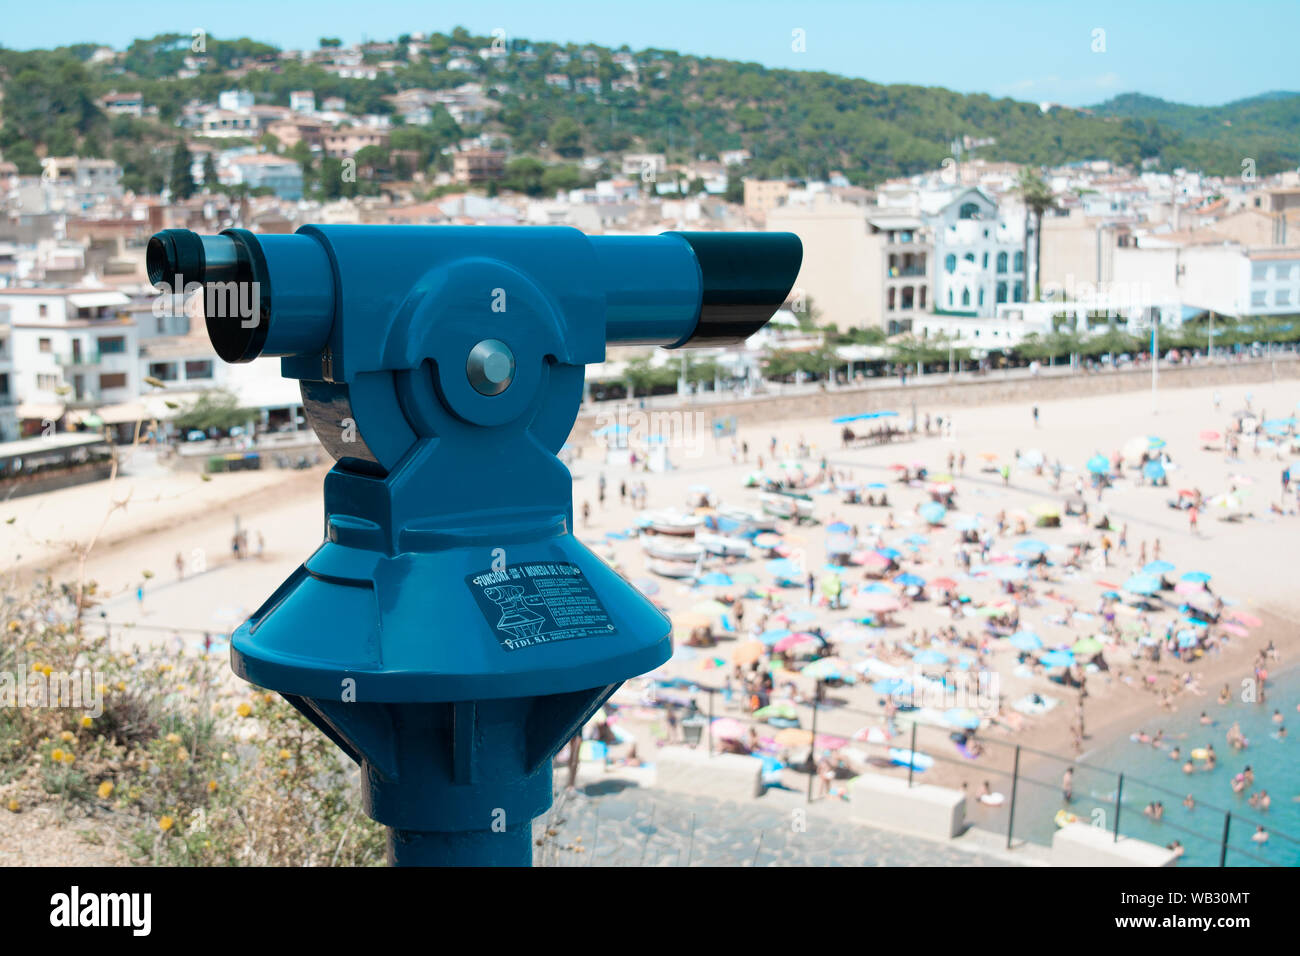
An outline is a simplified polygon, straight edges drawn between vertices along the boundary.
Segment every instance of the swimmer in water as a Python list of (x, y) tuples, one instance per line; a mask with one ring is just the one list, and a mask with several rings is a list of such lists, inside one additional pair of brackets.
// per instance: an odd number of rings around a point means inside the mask
[(1189, 811), (1195, 809), (1195, 801), (1193, 796), (1190, 792), (1185, 798), (1183, 802), (1184, 807)]
[(1273, 722), (1280, 724), (1283, 722), (1283, 716), (1279, 710), (1275, 709), (1272, 718)]
[(1180, 748), (1175, 745), (1171, 750), (1169, 756), (1171, 760), (1177, 760), (1180, 758), (1181, 752)]
[(1209, 725), (1213, 723), (1213, 719), (1209, 717), (1209, 716), (1206, 712), (1202, 712), (1200, 716), (1200, 723), (1203, 725)]
[(1189, 759), (1183, 764), (1182, 769), (1185, 774), (1192, 774), (1195, 769), (1193, 762)]

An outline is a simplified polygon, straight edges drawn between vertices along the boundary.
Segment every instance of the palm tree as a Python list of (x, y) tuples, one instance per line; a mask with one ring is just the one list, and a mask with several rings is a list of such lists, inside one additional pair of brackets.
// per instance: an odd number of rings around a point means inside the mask
[[(1026, 227), (1031, 213), (1034, 219), (1034, 283), (1032, 289), (1032, 301), (1040, 301), (1040, 280), (1041, 230), (1043, 217), (1046, 212), (1056, 208), (1055, 198), (1050, 188), (1034, 170), (1027, 166), (1021, 169), (1019, 179), (1015, 190), (1020, 196), (1026, 207)], [(1024, 260), (1026, 268), (1026, 284), (1028, 285), (1029, 244), (1027, 227), (1024, 242)]]

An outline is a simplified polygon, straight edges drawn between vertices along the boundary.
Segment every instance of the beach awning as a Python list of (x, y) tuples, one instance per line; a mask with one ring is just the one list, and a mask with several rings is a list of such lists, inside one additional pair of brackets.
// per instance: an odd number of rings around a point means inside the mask
[(68, 295), (68, 302), (76, 308), (91, 308), (120, 306), (124, 307), (130, 304), (130, 298), (123, 293), (115, 291), (98, 292)]
[(57, 421), (65, 414), (65, 406), (59, 403), (48, 403), (26, 402), (19, 405), (17, 411), (17, 417), (21, 420), (27, 420), (32, 419), (44, 421)]

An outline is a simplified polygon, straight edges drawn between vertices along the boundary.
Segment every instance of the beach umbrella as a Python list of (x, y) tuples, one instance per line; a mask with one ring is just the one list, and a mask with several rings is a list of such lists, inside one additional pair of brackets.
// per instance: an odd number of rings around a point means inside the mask
[(792, 631), (782, 628), (767, 630), (759, 635), (759, 640), (763, 643), (770, 646), (791, 635)]
[(875, 581), (861, 587), (859, 592), (864, 593), (883, 594), (893, 596), (896, 592), (889, 584), (879, 581)]
[(925, 579), (911, 573), (904, 573), (894, 577), (894, 582), (899, 585), (905, 587), (924, 587), (926, 583)]
[(732, 586), (735, 582), (730, 576), (722, 572), (714, 571), (706, 574), (700, 578), (699, 583), (705, 586)]
[(1085, 467), (1091, 474), (1107, 474), (1110, 469), (1110, 462), (1104, 455), (1096, 454), (1087, 460)]
[(1205, 594), (1204, 589), (1202, 585), (1196, 582), (1180, 581), (1175, 585), (1174, 589), (1175, 593), (1186, 596)]
[(756, 719), (765, 721), (773, 717), (785, 720), (798, 720), (798, 714), (793, 705), (785, 702), (777, 702), (755, 711), (752, 716)]
[(856, 543), (852, 537), (846, 534), (832, 534), (827, 537), (826, 544), (826, 553), (834, 555), (849, 555), (854, 551)]
[(849, 559), (852, 564), (861, 566), (865, 566), (877, 569), (883, 569), (889, 566), (891, 560), (875, 551), (856, 551), (851, 554)]
[(721, 739), (740, 740), (745, 737), (747, 729), (745, 725), (736, 719), (728, 717), (714, 719), (711, 726), (712, 735), (716, 738)]
[(845, 534), (851, 531), (851, 526), (846, 523), (841, 521), (837, 521), (829, 525), (826, 529), (828, 533), (835, 534)]
[(913, 662), (920, 665), (938, 665), (946, 663), (949, 659), (946, 653), (937, 649), (931, 648), (927, 648), (918, 652), (912, 656)]
[(851, 681), (855, 678), (846, 662), (839, 658), (831, 657), (817, 660), (803, 668), (800, 672), (803, 676), (818, 680), (846, 680)]
[(901, 552), (893, 548), (887, 547), (875, 548), (875, 553), (891, 561), (895, 561), (902, 557)]
[(865, 485), (866, 488), (872, 490), (883, 490), (887, 488), (887, 484), (880, 482), (870, 482)]
[(732, 662), (740, 664), (749, 664), (761, 658), (766, 648), (761, 641), (752, 640), (739, 643), (732, 649)]
[(1150, 460), (1143, 467), (1143, 475), (1148, 479), (1152, 481), (1158, 481), (1163, 480), (1166, 476), (1166, 472), (1163, 464), (1157, 460)]
[(932, 525), (938, 525), (942, 522), (947, 512), (945, 508), (937, 502), (928, 502), (920, 507), (919, 512), (920, 516), (928, 523)]
[(976, 530), (979, 526), (981, 521), (976, 517), (967, 515), (963, 515), (954, 518), (951, 524), (956, 530), (963, 531)]
[(765, 569), (771, 574), (776, 577), (790, 579), (802, 576), (802, 572), (799, 566), (791, 560), (782, 558), (769, 561), (765, 563)]
[(1044, 553), (1049, 550), (1049, 545), (1040, 540), (1032, 539), (1028, 539), (1018, 542), (1015, 546), (1015, 550), (1024, 554), (1037, 555)]
[(1042, 653), (1039, 657), (1039, 661), (1046, 667), (1052, 668), (1059, 667), (1066, 667), (1074, 664), (1074, 657), (1072, 653), (1068, 651), (1058, 650), (1052, 650)]
[(1176, 636), (1177, 643), (1181, 647), (1188, 647), (1195, 646), (1198, 642), (1198, 637), (1194, 630), (1188, 629), (1183, 629), (1178, 632)]
[(943, 722), (949, 726), (964, 729), (977, 729), (980, 725), (981, 719), (973, 710), (966, 708), (952, 708), (945, 711), (942, 716)]
[(898, 417), (899, 413), (897, 411), (889, 410), (882, 410), (874, 413), (874, 417), (883, 418)]
[(777, 746), (785, 748), (796, 748), (810, 746), (813, 741), (812, 731), (799, 728), (783, 728), (774, 735), (773, 740)]
[(925, 546), (929, 544), (929, 539), (927, 536), (917, 533), (913, 533), (904, 539), (906, 543), (918, 546)]
[(951, 578), (941, 577), (930, 580), (929, 584), (932, 589), (943, 591), (955, 591), (958, 586), (957, 582)]
[(855, 607), (876, 613), (887, 613), (897, 611), (901, 608), (900, 602), (891, 595), (859, 592), (852, 597), (851, 602)]
[(1103, 644), (1094, 637), (1084, 637), (1075, 642), (1071, 649), (1072, 653), (1079, 656), (1091, 656), (1100, 652), (1103, 648)]
[(1022, 467), (1034, 468), (1044, 463), (1045, 457), (1042, 451), (1037, 449), (1030, 449), (1023, 452), (1018, 459), (1018, 464)]
[(1210, 581), (1212, 576), (1208, 573), (1201, 571), (1189, 571), (1180, 576), (1180, 580), (1193, 583), (1204, 584)]
[(912, 694), (913, 688), (911, 683), (900, 678), (885, 678), (874, 682), (871, 686), (872, 691), (883, 696), (904, 696)]
[(1141, 569), (1144, 574), (1159, 575), (1173, 571), (1176, 567), (1171, 562), (1160, 560), (1156, 560), (1148, 563)]
[(803, 633), (796, 633), (783, 638), (773, 645), (773, 651), (779, 653), (789, 652), (800, 646), (806, 645), (819, 647), (821, 642), (814, 635)]
[(779, 535), (772, 532), (763, 532), (756, 535), (754, 539), (754, 544), (761, 549), (771, 549), (781, 545), (783, 538)]
[(1157, 577), (1147, 574), (1132, 575), (1124, 584), (1123, 589), (1131, 593), (1146, 596), (1153, 594), (1159, 590), (1160, 583)]
[(1010, 637), (1009, 642), (1013, 647), (1023, 651), (1034, 651), (1042, 648), (1042, 642), (1038, 635), (1031, 631), (1023, 630), (1017, 632)]

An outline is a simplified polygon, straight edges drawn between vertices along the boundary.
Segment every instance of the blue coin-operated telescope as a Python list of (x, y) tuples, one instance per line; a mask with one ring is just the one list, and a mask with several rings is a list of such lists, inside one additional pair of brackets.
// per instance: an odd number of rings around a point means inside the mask
[(532, 820), (552, 804), (551, 759), (626, 679), (656, 668), (671, 655), (671, 624), (651, 603), (572, 536), (572, 477), (556, 456), (573, 426), (583, 394), (584, 365), (603, 361), (607, 343), (694, 347), (740, 343), (761, 327), (786, 298), (801, 263), (801, 245), (793, 234), (668, 233), (652, 237), (589, 237), (571, 228), (369, 226), (305, 226), (294, 235), (258, 235), (234, 229), (213, 237), (169, 229), (150, 238), (146, 259), (151, 282), (173, 292), (202, 287), (208, 333), (218, 355), (229, 363), (279, 355), (284, 376), (300, 380), (306, 416), (336, 464), (325, 479), (325, 541), (232, 637), (232, 665), (238, 676), (281, 693), (362, 768), (365, 810), (389, 829), (389, 859), (396, 864), (530, 864)]

